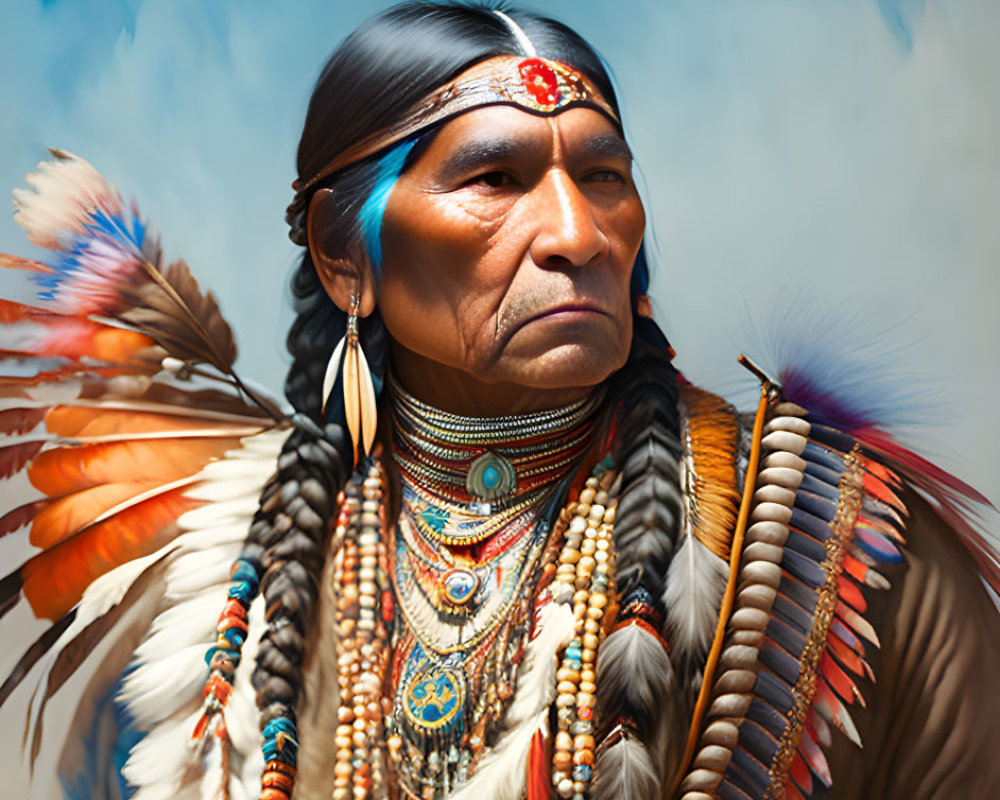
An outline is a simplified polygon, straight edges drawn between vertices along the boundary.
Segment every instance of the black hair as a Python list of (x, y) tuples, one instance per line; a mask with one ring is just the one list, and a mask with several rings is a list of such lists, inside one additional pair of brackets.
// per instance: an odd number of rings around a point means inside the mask
[[(263, 728), (280, 717), (294, 722), (301, 684), (304, 642), (311, 623), (335, 499), (354, 467), (341, 411), (324, 416), (320, 394), (327, 361), (345, 329), (346, 315), (328, 298), (306, 247), (291, 282), (296, 317), (286, 341), (293, 359), (284, 389), (299, 422), (284, 446), (277, 473), (266, 488), (246, 548), (246, 556), (260, 562), (267, 621), (253, 677)], [(325, 64), (311, 98), (297, 154), (298, 186), (304, 186), (339, 154), (366, 137), (399, 121), (421, 98), (476, 63), (498, 55), (527, 55), (506, 23), (486, 5), (416, 1), (399, 4), (363, 23), (341, 43)], [(617, 113), (617, 99), (601, 58), (579, 35), (559, 22), (516, 9), (502, 8), (527, 34), (539, 55), (563, 62), (586, 74)], [(357, 217), (376, 180), (379, 153), (332, 175), (319, 184), (332, 192), (333, 218), (322, 221), (343, 244), (346, 255), (365, 255)], [(387, 362), (388, 337), (377, 311), (358, 323), (361, 342), (378, 384)], [(306, 212), (314, 188), (298, 193), (288, 212), (292, 240), (306, 246)], [(618, 384), (635, 390), (638, 375)]]

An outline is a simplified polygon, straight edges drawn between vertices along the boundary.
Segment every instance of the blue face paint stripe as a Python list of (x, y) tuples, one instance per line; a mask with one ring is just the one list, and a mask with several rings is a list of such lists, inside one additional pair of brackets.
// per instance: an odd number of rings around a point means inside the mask
[(404, 167), (406, 160), (416, 141), (415, 139), (399, 144), (380, 159), (374, 188), (359, 212), (359, 222), (372, 268), (377, 278), (382, 262), (381, 231), (385, 209), (393, 187)]

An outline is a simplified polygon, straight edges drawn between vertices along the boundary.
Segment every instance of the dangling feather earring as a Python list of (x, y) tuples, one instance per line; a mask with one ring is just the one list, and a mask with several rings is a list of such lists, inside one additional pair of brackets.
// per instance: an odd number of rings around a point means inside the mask
[(359, 342), (357, 322), (358, 298), (353, 297), (348, 319), (346, 333), (334, 350), (327, 368), (323, 384), (323, 407), (324, 413), (339, 371), (343, 388), (345, 416), (347, 426), (353, 441), (355, 464), (359, 458), (359, 449), (364, 456), (371, 452), (375, 436), (377, 417), (376, 397), (367, 361)]

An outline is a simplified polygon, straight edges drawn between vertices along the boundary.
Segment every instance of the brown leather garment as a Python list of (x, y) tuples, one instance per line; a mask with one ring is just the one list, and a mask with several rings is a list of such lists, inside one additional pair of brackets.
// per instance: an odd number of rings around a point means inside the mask
[(977, 577), (977, 569), (967, 551), (927, 502), (910, 490), (901, 495), (910, 512), (907, 529), (906, 563), (885, 574), (894, 585), (890, 592), (869, 594), (871, 608), (867, 615), (880, 635), (883, 650), (869, 649), (869, 659), (878, 681), (863, 688), (868, 707), (850, 709), (865, 748), (860, 751), (836, 731), (828, 758), (834, 782), (832, 789), (816, 791), (812, 797), (858, 800), (984, 800), (1000, 797), (1000, 614)]

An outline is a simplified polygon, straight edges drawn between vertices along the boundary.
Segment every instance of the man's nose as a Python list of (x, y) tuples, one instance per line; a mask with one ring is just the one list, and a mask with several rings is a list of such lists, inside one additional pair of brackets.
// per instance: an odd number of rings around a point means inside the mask
[(530, 212), (534, 216), (537, 229), (530, 253), (533, 260), (539, 266), (556, 269), (572, 266), (581, 266), (600, 259), (608, 253), (609, 244), (595, 217), (593, 206), (573, 179), (563, 170), (554, 169), (547, 173), (534, 190), (535, 197)]

